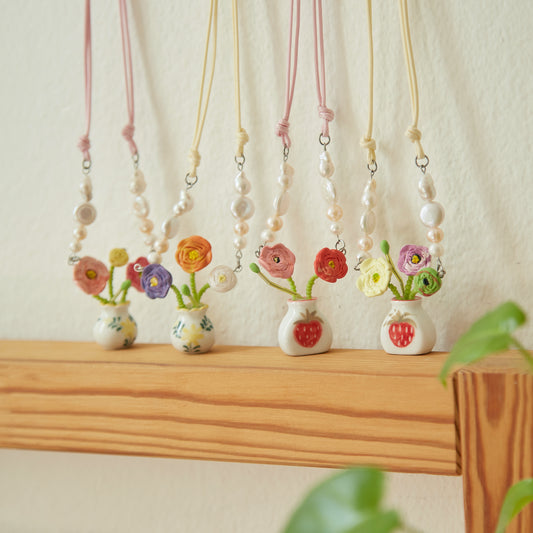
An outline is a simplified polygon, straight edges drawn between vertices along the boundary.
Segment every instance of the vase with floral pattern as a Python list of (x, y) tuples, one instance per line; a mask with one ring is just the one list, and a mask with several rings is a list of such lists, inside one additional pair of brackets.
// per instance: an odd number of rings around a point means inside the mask
[(402, 300), (392, 299), (392, 308), (386, 317), (381, 327), (380, 339), (384, 350), (388, 353), (402, 355), (420, 355), (430, 353), (436, 343), (436, 330), (433, 322), (422, 306), (422, 300), (419, 296), (412, 300)]
[(178, 308), (178, 317), (171, 330), (171, 340), (172, 344), (176, 349), (189, 354), (199, 354), (207, 352), (211, 349), (215, 341), (215, 333), (213, 324), (207, 316), (208, 305), (201, 306), (203, 307), (189, 309), (185, 308)]
[(279, 327), (278, 334), (278, 340), (280, 348), (288, 355), (293, 356), (309, 355), (327, 352), (330, 349), (332, 341), (332, 331), (330, 326), (326, 319), (317, 309), (316, 302), (316, 298), (305, 300), (288, 300), (288, 310)]
[(101, 305), (101, 313), (93, 329), (94, 340), (105, 349), (112, 350), (126, 348), (130, 347), (136, 339), (137, 333), (137, 324), (129, 312), (129, 308), (130, 302), (115, 304), (105, 304)]

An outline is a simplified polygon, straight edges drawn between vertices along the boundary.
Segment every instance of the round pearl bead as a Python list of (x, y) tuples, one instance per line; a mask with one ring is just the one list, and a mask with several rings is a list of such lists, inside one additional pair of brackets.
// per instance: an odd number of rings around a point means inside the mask
[(235, 248), (239, 250), (241, 250), (245, 248), (247, 243), (246, 237), (244, 236), (238, 236), (234, 238), (233, 243)]
[(144, 192), (146, 188), (146, 184), (143, 173), (139, 170), (136, 170), (133, 177), (129, 187), (130, 192), (136, 195), (140, 195)]
[(343, 224), (340, 222), (335, 222), (330, 225), (330, 232), (336, 235), (340, 235), (343, 231)]
[(82, 180), (80, 184), (80, 192), (84, 201), (89, 202), (92, 198), (92, 184), (91, 179), (89, 176), (85, 176)]
[(278, 182), (281, 187), (283, 190), (287, 190), (292, 186), (293, 182), (293, 178), (291, 175), (285, 174), (281, 174), (278, 178)]
[(261, 241), (266, 242), (271, 242), (273, 241), (275, 236), (273, 231), (269, 229), (266, 229), (261, 232)]
[(235, 224), (234, 229), (235, 234), (239, 236), (242, 236), (247, 234), (249, 230), (249, 226), (243, 219)]
[(377, 198), (375, 193), (374, 192), (369, 190), (365, 190), (363, 193), (361, 201), (362, 205), (368, 209), (371, 209), (375, 207), (377, 202)]
[(81, 224), (86, 226), (91, 224), (96, 218), (96, 209), (92, 204), (88, 203), (84, 203), (77, 206), (74, 211), (74, 216), (77, 221)]
[(251, 185), (250, 181), (246, 177), (244, 171), (240, 171), (237, 175), (234, 181), (234, 185), (235, 189), (238, 194), (244, 195), (248, 194), (251, 190)]
[(167, 251), (169, 246), (168, 241), (165, 237), (163, 237), (155, 241), (154, 245), (154, 250), (159, 253), (163, 253)]
[(151, 233), (154, 227), (154, 226), (153, 222), (149, 219), (145, 218), (143, 218), (139, 227), (140, 231), (143, 233)]
[(358, 241), (358, 248), (364, 252), (367, 252), (372, 249), (373, 243), (373, 239), (369, 236), (367, 235), (363, 237)]
[(335, 204), (337, 200), (337, 193), (336, 188), (334, 183), (329, 180), (322, 180), (322, 194), (327, 203), (331, 204)]
[(441, 257), (444, 253), (444, 249), (442, 245), (438, 244), (433, 244), (429, 246), (429, 253), (430, 253), (432, 257)]
[(70, 250), (75, 253), (81, 251), (82, 247), (81, 243), (78, 241), (72, 241), (69, 245)]
[(435, 227), (437, 228), (432, 228), (428, 231), (426, 235), (428, 240), (434, 243), (438, 243), (442, 241), (444, 234), (443, 230), (441, 228)]
[(357, 264), (359, 264), (363, 262), (365, 260), (370, 258), (371, 256), (371, 255), (365, 252), (359, 252), (356, 258), (357, 260)]
[(153, 251), (149, 253), (147, 257), (148, 261), (153, 264), (154, 263), (159, 264), (162, 262), (162, 258), (161, 254), (154, 251)]
[(86, 238), (87, 236), (87, 229), (82, 225), (81, 225), (73, 230), (73, 235), (75, 239), (75, 240), (80, 241)]
[(147, 246), (152, 247), (154, 244), (156, 240), (156, 236), (152, 234), (149, 234), (145, 237), (144, 242)]
[(285, 191), (278, 194), (273, 201), (273, 205), (274, 211), (276, 215), (282, 215), (286, 214), (289, 208), (290, 200), (289, 192)]
[(247, 197), (239, 197), (233, 201), (230, 207), (231, 212), (234, 217), (238, 219), (242, 219), (246, 220), (252, 217), (255, 209), (253, 203), (251, 199)]
[(139, 217), (143, 218), (147, 216), (150, 212), (149, 205), (146, 199), (142, 196), (137, 196), (134, 201), (133, 208), (134, 213)]
[(363, 213), (360, 220), (360, 226), (361, 230), (365, 233), (370, 234), (375, 230), (376, 222), (376, 217), (373, 211), (370, 210)]
[(294, 169), (291, 165), (286, 162), (283, 162), (280, 166), (280, 168), (282, 175), (286, 175), (292, 178), (294, 175)]
[(329, 179), (333, 175), (335, 171), (335, 167), (331, 159), (330, 153), (325, 150), (320, 154), (319, 172), (322, 177)]
[(428, 174), (424, 174), (418, 183), (418, 188), (420, 196), (423, 200), (430, 201), (434, 199), (436, 195), (436, 189), (432, 177)]
[(327, 218), (334, 222), (339, 221), (343, 216), (343, 211), (339, 204), (333, 204), (327, 211)]
[(278, 216), (274, 215), (274, 216), (269, 217), (267, 221), (267, 225), (269, 229), (275, 232), (279, 231), (282, 228), (283, 224), (283, 220)]
[(425, 226), (431, 228), (436, 227), (440, 225), (444, 219), (444, 208), (440, 203), (436, 202), (428, 202), (422, 206), (420, 213), (420, 219)]
[(178, 232), (180, 223), (177, 216), (171, 216), (164, 221), (161, 226), (161, 231), (165, 237), (170, 239), (176, 236)]

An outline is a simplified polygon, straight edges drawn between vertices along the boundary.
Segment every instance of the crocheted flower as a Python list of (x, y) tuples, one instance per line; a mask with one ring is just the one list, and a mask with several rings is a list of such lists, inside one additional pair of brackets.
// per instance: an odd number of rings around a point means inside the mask
[(437, 271), (432, 268), (425, 268), (420, 270), (414, 278), (413, 283), (416, 291), (424, 296), (430, 296), (437, 292), (441, 287), (442, 283), (442, 279), (438, 275)]
[(230, 290), (235, 286), (237, 282), (237, 278), (235, 274), (232, 269), (224, 265), (221, 265), (214, 268), (209, 277), (209, 283), (212, 288), (216, 291), (221, 293), (226, 292)]
[(347, 274), (348, 270), (345, 255), (341, 252), (335, 249), (324, 248), (318, 252), (314, 262), (314, 266), (315, 274), (323, 280), (328, 282), (333, 283), (342, 278)]
[(196, 272), (206, 267), (211, 262), (212, 256), (210, 243), (202, 237), (198, 236), (191, 236), (179, 242), (175, 256), (177, 262), (184, 271), (188, 273)]
[(79, 287), (86, 293), (92, 295), (97, 295), (104, 289), (109, 278), (109, 272), (105, 264), (98, 260), (89, 256), (85, 256), (75, 265), (73, 274), (74, 280)]
[(130, 280), (133, 287), (140, 292), (144, 292), (141, 284), (141, 280), (142, 272), (135, 271), (135, 265), (139, 265), (143, 268), (150, 264), (146, 257), (139, 257), (134, 261), (128, 264), (126, 272), (126, 279)]
[(287, 279), (291, 277), (294, 271), (295, 257), (293, 253), (285, 246), (280, 243), (273, 246), (264, 246), (261, 251), (258, 261), (261, 267), (262, 267), (272, 276), (278, 278)]
[(172, 277), (169, 271), (166, 270), (162, 265), (153, 263), (155, 264), (150, 264), (144, 268), (141, 278), (141, 285), (148, 297), (152, 299), (159, 298), (165, 298), (172, 283)]
[(431, 263), (431, 256), (427, 247), (422, 246), (410, 245), (406, 245), (400, 251), (398, 263), (398, 267), (401, 272), (407, 275), (414, 275), (422, 268)]
[(109, 261), (111, 265), (115, 267), (119, 267), (123, 266), (128, 262), (129, 258), (128, 254), (124, 248), (115, 248), (110, 251), (109, 257)]
[(378, 296), (386, 292), (392, 275), (392, 268), (386, 259), (382, 258), (369, 258), (361, 263), (360, 268), (361, 275), (356, 282), (357, 286), (366, 296), (371, 297)]

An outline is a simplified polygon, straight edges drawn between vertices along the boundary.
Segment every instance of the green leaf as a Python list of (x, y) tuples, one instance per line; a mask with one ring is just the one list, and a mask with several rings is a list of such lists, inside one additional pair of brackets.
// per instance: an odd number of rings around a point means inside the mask
[(533, 502), (533, 479), (525, 479), (518, 482), (509, 489), (505, 497), (500, 513), (498, 524), (495, 533), (504, 533), (511, 520), (529, 503)]
[(526, 318), (524, 311), (513, 302), (509, 301), (499, 306), (476, 321), (466, 333), (461, 336), (453, 347), (448, 358), (445, 362), (440, 373), (439, 378), (445, 386), (446, 377), (453, 366), (472, 363), (481, 359), (488, 355), (506, 350), (514, 343), (511, 333), (525, 322)]
[(312, 490), (292, 515), (283, 533), (389, 533), (402, 525), (397, 512), (381, 510), (380, 506), (383, 493), (383, 487), (384, 477), (381, 471), (369, 468), (357, 468), (346, 470), (333, 476)]

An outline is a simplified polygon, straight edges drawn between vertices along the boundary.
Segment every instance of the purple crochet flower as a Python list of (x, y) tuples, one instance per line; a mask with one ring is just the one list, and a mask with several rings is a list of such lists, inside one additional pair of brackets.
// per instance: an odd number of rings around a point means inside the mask
[(398, 263), (398, 267), (401, 272), (409, 276), (416, 275), (419, 271), (421, 269), (429, 265), (431, 261), (431, 256), (427, 247), (422, 246), (410, 245), (405, 245), (400, 251)]
[(165, 298), (172, 283), (172, 277), (169, 271), (159, 264), (150, 264), (143, 269), (141, 280), (141, 284), (147, 296), (152, 299), (159, 298)]

